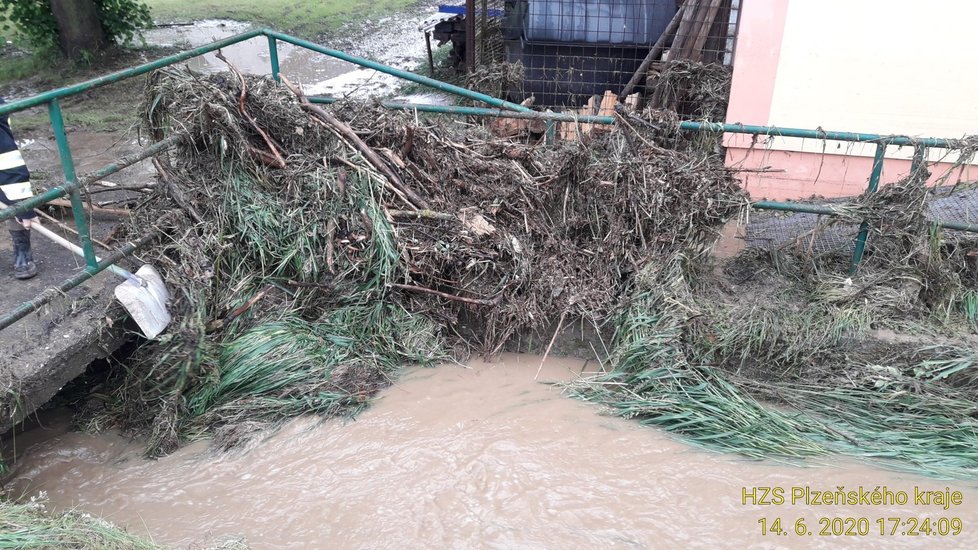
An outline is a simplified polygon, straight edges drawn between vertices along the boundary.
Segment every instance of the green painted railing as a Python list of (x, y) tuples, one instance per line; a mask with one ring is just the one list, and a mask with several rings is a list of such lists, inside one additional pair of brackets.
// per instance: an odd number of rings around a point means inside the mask
[[(65, 291), (77, 286), (150, 241), (152, 236), (147, 235), (109, 255), (101, 262), (97, 261), (79, 189), (142, 160), (166, 151), (186, 136), (175, 134), (144, 149), (140, 154), (106, 166), (81, 178), (77, 177), (59, 100), (131, 78), (254, 38), (265, 36), (268, 42), (271, 74), (276, 81), (280, 80), (278, 45), (280, 41), (461, 97), (487, 104), (493, 108), (460, 106), (420, 105), (387, 101), (382, 103), (386, 108), (453, 115), (545, 120), (551, 140), (558, 121), (614, 125), (618, 118), (610, 116), (591, 116), (533, 111), (527, 107), (451, 84), (362, 58), (268, 29), (247, 32), (143, 64), (73, 85), (46, 92), (0, 106), (1, 116), (46, 104), (64, 174), (64, 183), (8, 209), (0, 210), (0, 221), (64, 196), (69, 196), (74, 220), (86, 261), (85, 269), (55, 288), (46, 291), (0, 319), (0, 330), (38, 309)], [(887, 145), (914, 146), (920, 156), (925, 148), (959, 149), (963, 146), (961, 140), (884, 135), (736, 124), (685, 121), (680, 123), (680, 129), (700, 132), (742, 134), (872, 143), (877, 145), (867, 192), (875, 192), (879, 185)], [(826, 215), (838, 215), (832, 206), (791, 202), (758, 201), (751, 204), (756, 208)], [(854, 271), (862, 258), (869, 232), (868, 224), (863, 223), (857, 239), (852, 264)], [(935, 226), (978, 233), (978, 225), (934, 220)], [(329, 98), (309, 98), (314, 102), (331, 103), (336, 100)]]

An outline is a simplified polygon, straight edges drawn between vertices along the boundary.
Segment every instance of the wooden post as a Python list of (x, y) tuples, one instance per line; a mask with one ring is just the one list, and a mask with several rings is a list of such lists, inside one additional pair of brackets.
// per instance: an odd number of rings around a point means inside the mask
[(472, 72), (475, 68), (475, 52), (476, 19), (475, 0), (466, 0), (465, 28), (466, 32), (466, 54), (465, 59), (467, 72)]
[(690, 56), (696, 60), (702, 62), (704, 62), (703, 49), (709, 37), (714, 21), (723, 1), (721, 0), (712, 0), (706, 11), (705, 16), (702, 22), (699, 30), (691, 49)]
[(434, 78), (436, 77), (435, 72), (435, 67), (433, 57), (432, 47), (431, 42), (431, 31), (426, 29), (425, 35), (427, 51), (427, 55), (431, 77)]
[(622, 100), (633, 92), (635, 88), (646, 76), (652, 62), (659, 58), (662, 54), (670, 37), (676, 33), (682, 19), (685, 8), (685, 3), (679, 9), (669, 24), (657, 40), (648, 54), (618, 97)]

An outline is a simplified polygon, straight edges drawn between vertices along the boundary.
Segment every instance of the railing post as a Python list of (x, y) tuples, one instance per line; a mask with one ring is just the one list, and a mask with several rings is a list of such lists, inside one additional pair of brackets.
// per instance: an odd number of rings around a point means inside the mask
[[(872, 170), (867, 190), (867, 194), (876, 192), (878, 188), (882, 172), (887, 143), (881, 140), (877, 145), (873, 163)], [(869, 233), (869, 225), (868, 221), (863, 221), (856, 241), (850, 269), (850, 274), (855, 274), (862, 259)]]
[(910, 173), (911, 177), (916, 177), (919, 171), (924, 168), (924, 165), (927, 154), (927, 146), (920, 144), (916, 144), (914, 150), (914, 155), (912, 160), (911, 171)]
[(280, 82), (280, 68), (277, 45), (277, 39), (272, 36), (267, 36), (269, 49), (271, 67), (272, 77), (276, 82)]
[[(73, 159), (65, 130), (63, 115), (58, 99), (52, 99), (49, 104), (49, 116), (57, 145), (61, 164), (67, 185), (74, 185), (77, 180)], [(94, 270), (98, 269), (98, 263), (91, 239), (90, 231), (78, 187), (71, 189), (69, 194), (74, 220), (84, 254), (88, 270)]]

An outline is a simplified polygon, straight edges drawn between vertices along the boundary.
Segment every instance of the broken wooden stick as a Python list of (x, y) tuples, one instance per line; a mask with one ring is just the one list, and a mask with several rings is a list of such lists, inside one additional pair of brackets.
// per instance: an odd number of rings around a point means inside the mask
[[(38, 215), (51, 222), (56, 225), (60, 229), (78, 236), (79, 235), (78, 231), (63, 223), (52, 216), (36, 208), (34, 212)], [(91, 241), (101, 246), (107, 250), (115, 250), (111, 247), (101, 241), (92, 237)]]
[(233, 310), (225, 317), (221, 319), (215, 319), (207, 323), (205, 329), (207, 333), (211, 333), (222, 328), (233, 321), (242, 314), (246, 312), (265, 296), (275, 288), (273, 285), (268, 285), (250, 299), (244, 304)]
[(104, 187), (100, 187), (93, 189), (89, 186), (87, 186), (79, 191), (84, 195), (90, 195), (116, 191), (133, 191), (144, 192), (152, 190), (156, 185), (149, 183), (144, 184), (124, 185), (119, 185)]
[(421, 219), (420, 218), (458, 222), (461, 221), (459, 217), (448, 213), (437, 212), (430, 210), (416, 210), (412, 211), (400, 210), (391, 210), (387, 213), (393, 218)]
[[(87, 204), (83, 204), (83, 208), (93, 214), (103, 214), (115, 216), (123, 216), (128, 217), (130, 213), (129, 209), (108, 208), (104, 208), (92, 205)], [(70, 201), (65, 199), (53, 199), (45, 204), (67, 208), (72, 208), (72, 205)]]
[(652, 63), (660, 57), (665, 49), (665, 45), (671, 37), (677, 30), (687, 4), (683, 4), (653, 46), (619, 96), (619, 100), (624, 101), (634, 90), (637, 85), (645, 78)]
[(162, 162), (157, 158), (153, 158), (152, 162), (156, 168), (170, 196), (179, 207), (185, 212), (197, 223), (202, 223), (204, 218), (197, 212), (190, 200), (186, 197), (183, 191), (174, 180), (169, 171), (164, 167)]
[(407, 198), (411, 204), (420, 209), (429, 209), (427, 202), (410, 189), (376, 151), (363, 141), (350, 127), (321, 108), (311, 103), (301, 90), (282, 75), (281, 80), (299, 99), (301, 107), (308, 111), (325, 124), (335, 133), (347, 141), (364, 156), (368, 163), (387, 178), (391, 185)]
[(454, 301), (476, 305), (489, 306), (494, 306), (500, 304), (502, 297), (502, 293), (491, 299), (486, 299), (470, 298), (451, 294), (419, 286), (395, 283), (392, 283), (391, 286), (399, 289), (430, 294)]
[(242, 73), (225, 57), (219, 48), (215, 56), (228, 65), (229, 69), (238, 77), (241, 87), (241, 92), (239, 98), (239, 111), (242, 115), (263, 139), (271, 152), (274, 162), (274, 166), (281, 168), (286, 168), (286, 163), (280, 152), (266, 132), (260, 127), (255, 119), (248, 112), (246, 108), (247, 88), (245, 79)]
[(565, 310), (559, 319), (557, 327), (546, 349), (533, 380), (537, 380), (548, 357), (558, 335), (561, 329), (567, 313)]

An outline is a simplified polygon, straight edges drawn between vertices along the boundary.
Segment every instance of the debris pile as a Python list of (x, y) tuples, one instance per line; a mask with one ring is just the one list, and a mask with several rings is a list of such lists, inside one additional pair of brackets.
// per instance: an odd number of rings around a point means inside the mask
[[(797, 458), (841, 453), (886, 461), (885, 465), (945, 477), (974, 477), (978, 465), (978, 303), (978, 240), (973, 235), (935, 230), (923, 214), (933, 192), (925, 187), (925, 170), (836, 209), (840, 214), (788, 245), (769, 250), (749, 250), (712, 272), (691, 268), (689, 259), (678, 253), (649, 263), (638, 278), (634, 298), (624, 311), (611, 357), (612, 373), (574, 383), (569, 391), (580, 398), (603, 403), (616, 413), (678, 433), (701, 445), (754, 457)], [(852, 247), (814, 255), (810, 243), (822, 231), (867, 220), (870, 233), (865, 258), (855, 275), (847, 277)]]
[(634, 276), (651, 260), (668, 251), (701, 247), (747, 200), (719, 159), (707, 154), (663, 148), (652, 130), (632, 125), (587, 141), (553, 145), (497, 139), (482, 125), (394, 112), (369, 104), (311, 105), (299, 91), (266, 79), (231, 73), (203, 76), (188, 71), (166, 70), (155, 74), (147, 92), (147, 125), (156, 138), (179, 130), (190, 136), (171, 161), (161, 159), (161, 191), (134, 211), (130, 231), (141, 232), (175, 208), (163, 242), (145, 253), (145, 259), (160, 268), (174, 294), (174, 324), (165, 337), (141, 347), (121, 376), (109, 407), (92, 422), (104, 427), (108, 418), (128, 429), (152, 429), (151, 455), (168, 452), (181, 442), (216, 427), (220, 442), (230, 446), (251, 430), (304, 412), (332, 413), (355, 410), (404, 364), (422, 364), (471, 353), (496, 354), (514, 334), (548, 327), (556, 319), (572, 318), (600, 327), (615, 317), (632, 292)]
[[(756, 457), (799, 458), (843, 452), (943, 476), (966, 477), (978, 470), (978, 338), (978, 245), (972, 235), (936, 231), (923, 215), (931, 196), (923, 171), (851, 203), (832, 206), (839, 214), (785, 247), (748, 251), (720, 265), (706, 253), (720, 226), (743, 210), (747, 200), (709, 142), (679, 133), (674, 112), (620, 113), (615, 128), (548, 146), (530, 137), (503, 140), (478, 123), (385, 110), (373, 104), (314, 105), (294, 86), (232, 73), (204, 76), (174, 69), (156, 73), (147, 91), (147, 126), (157, 138), (178, 130), (191, 136), (171, 160), (159, 159), (162, 183), (153, 198), (137, 208), (129, 231), (135, 234), (164, 218), (166, 238), (144, 258), (161, 268), (174, 295), (175, 324), (163, 339), (145, 344), (118, 375), (102, 413), (88, 416), (92, 425), (152, 431), (150, 454), (167, 453), (184, 440), (213, 432), (219, 445), (230, 448), (257, 430), (303, 413), (355, 413), (406, 364), (425, 364), (475, 353), (494, 355), (516, 335), (547, 330), (570, 319), (615, 331), (603, 375), (574, 382), (568, 392), (709, 447)], [(871, 234), (859, 272), (846, 278), (851, 250), (818, 252), (805, 239), (865, 220)]]

